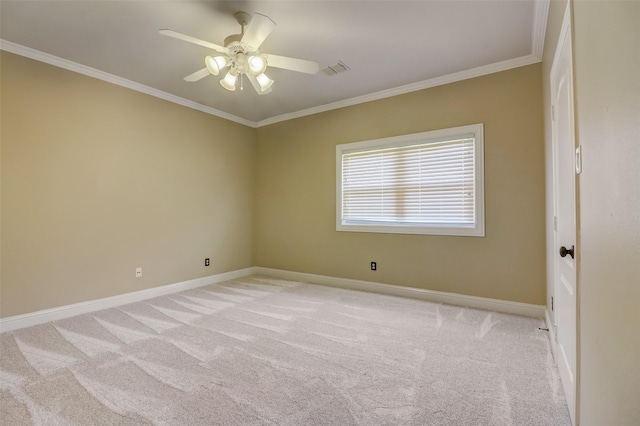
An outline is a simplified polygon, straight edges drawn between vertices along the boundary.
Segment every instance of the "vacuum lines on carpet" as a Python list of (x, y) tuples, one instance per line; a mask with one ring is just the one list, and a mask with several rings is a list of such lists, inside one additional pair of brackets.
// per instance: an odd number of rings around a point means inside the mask
[(255, 276), (208, 286), (2, 334), (0, 338), (0, 424), (13, 425), (214, 425), (570, 425), (569, 415), (546, 332), (539, 330), (542, 321), (530, 318)]

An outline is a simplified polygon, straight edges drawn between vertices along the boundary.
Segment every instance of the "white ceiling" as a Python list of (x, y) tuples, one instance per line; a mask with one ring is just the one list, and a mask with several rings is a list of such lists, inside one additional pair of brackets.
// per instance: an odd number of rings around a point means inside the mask
[[(0, 5), (0, 33), (3, 49), (88, 74), (246, 124), (257, 126), (311, 113), (380, 98), (540, 61), (549, 0), (455, 1), (224, 1), (1, 1)], [(221, 45), (226, 36), (241, 32), (233, 14), (238, 10), (268, 15), (278, 25), (260, 48), (263, 52), (312, 60), (320, 64), (321, 71), (316, 76), (272, 68), (267, 72), (275, 81), (270, 94), (259, 97), (248, 83), (243, 91), (228, 92), (217, 83), (221, 76), (209, 76), (195, 83), (183, 82), (183, 77), (204, 67), (204, 57), (212, 52), (206, 48), (160, 35), (157, 30), (167, 28)], [(348, 72), (330, 76), (322, 69), (341, 61), (351, 68)]]

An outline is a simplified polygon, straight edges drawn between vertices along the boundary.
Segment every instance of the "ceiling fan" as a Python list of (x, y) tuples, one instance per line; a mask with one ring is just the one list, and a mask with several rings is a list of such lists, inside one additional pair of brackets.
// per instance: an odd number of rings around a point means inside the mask
[(316, 74), (320, 68), (317, 62), (263, 53), (259, 49), (263, 42), (275, 28), (276, 23), (265, 15), (255, 13), (252, 19), (247, 12), (238, 12), (234, 15), (241, 27), (241, 33), (226, 37), (222, 46), (202, 40), (167, 29), (159, 30), (160, 34), (209, 48), (217, 52), (215, 56), (205, 56), (205, 67), (185, 77), (184, 81), (195, 82), (211, 74), (218, 75), (224, 68), (229, 68), (224, 78), (220, 80), (221, 86), (230, 91), (235, 91), (238, 79), (240, 83), (240, 88), (243, 89), (243, 78), (247, 78), (258, 94), (266, 94), (271, 92), (271, 87), (274, 82), (265, 72), (268, 67), (278, 68), (310, 74)]

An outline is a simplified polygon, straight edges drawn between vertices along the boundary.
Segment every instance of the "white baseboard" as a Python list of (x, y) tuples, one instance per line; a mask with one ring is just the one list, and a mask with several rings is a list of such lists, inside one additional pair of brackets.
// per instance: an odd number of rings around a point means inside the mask
[[(432, 302), (463, 306), (545, 319), (550, 324), (548, 314), (544, 306), (437, 291), (350, 279), (260, 267), (252, 267), (200, 278), (120, 295), (78, 303), (0, 319), (0, 332), (15, 330), (65, 318), (135, 302), (246, 276), (253, 274), (261, 274), (273, 277), (354, 290), (418, 299)], [(549, 333), (553, 333), (551, 325)], [(554, 334), (549, 334), (552, 339)]]
[(480, 297), (408, 287), (392, 285), (374, 282), (340, 278), (260, 267), (254, 267), (254, 273), (262, 274), (283, 279), (287, 279), (323, 285), (342, 288), (417, 299), (433, 302), (462, 306), (544, 319), (546, 310), (544, 306)]
[(0, 318), (0, 332), (10, 331), (61, 319), (135, 302), (182, 291), (246, 276), (255, 273), (254, 268), (243, 269), (209, 276), (157, 287), (124, 294), (73, 304), (5, 318)]

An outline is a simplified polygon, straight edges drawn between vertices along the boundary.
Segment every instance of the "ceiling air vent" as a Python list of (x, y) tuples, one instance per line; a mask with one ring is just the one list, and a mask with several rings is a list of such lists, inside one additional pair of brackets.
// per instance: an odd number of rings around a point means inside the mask
[(325, 73), (329, 75), (334, 75), (350, 70), (350, 68), (345, 64), (341, 61), (338, 61), (338, 63), (327, 67), (324, 70)]

